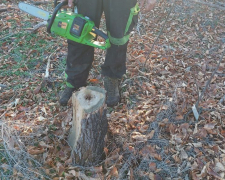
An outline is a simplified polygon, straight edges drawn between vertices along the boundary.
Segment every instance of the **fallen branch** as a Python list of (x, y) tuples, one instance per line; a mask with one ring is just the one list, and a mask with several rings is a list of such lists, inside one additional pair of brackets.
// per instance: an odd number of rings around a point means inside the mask
[(57, 51), (57, 49), (49, 56), (46, 69), (45, 73), (45, 77), (44, 77), (46, 80), (49, 76), (49, 70), (51, 58), (53, 54)]
[(158, 41), (158, 40), (162, 33), (168, 20), (171, 13), (174, 8), (174, 7), (176, 0), (174, 0), (173, 4), (171, 5), (170, 10), (168, 13), (163, 25), (162, 28), (161, 28), (159, 33), (153, 44), (147, 57), (146, 58), (145, 62), (143, 66), (144, 67), (145, 67), (148, 60), (150, 56), (155, 45)]
[(34, 26), (33, 27), (32, 29), (28, 29), (29, 32), (31, 33), (35, 33), (38, 29), (47, 25), (47, 21), (42, 21), (44, 22), (41, 22)]
[(198, 100), (195, 105), (198, 110), (199, 101), (200, 102), (201, 101), (208, 87), (211, 82), (211, 81), (216, 73), (219, 67), (221, 62), (222, 62), (225, 52), (225, 50), (224, 50), (218, 63), (217, 66), (213, 72), (209, 80), (207, 81), (206, 85), (203, 90), (201, 94), (198, 99)]

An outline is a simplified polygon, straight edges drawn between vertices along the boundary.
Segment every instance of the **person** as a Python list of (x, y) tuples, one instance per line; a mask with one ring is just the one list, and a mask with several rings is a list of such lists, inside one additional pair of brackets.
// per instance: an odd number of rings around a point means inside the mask
[[(104, 12), (106, 23), (107, 33), (110, 40), (111, 46), (107, 51), (104, 64), (101, 67), (101, 72), (104, 78), (104, 87), (106, 91), (106, 102), (107, 106), (112, 107), (118, 104), (120, 100), (119, 85), (120, 80), (126, 72), (126, 57), (127, 47), (129, 39), (129, 35), (138, 20), (138, 13), (140, 9), (138, 5), (137, 0), (77, 0), (77, 7), (78, 13), (88, 17), (95, 23), (96, 27), (99, 27), (103, 11)], [(66, 63), (66, 68), (65, 72), (66, 78), (66, 87), (61, 95), (60, 100), (60, 105), (66, 106), (73, 92), (83, 86), (85, 86), (94, 57), (94, 49), (93, 47), (81, 44), (68, 40), (68, 53)], [(145, 6), (145, 10), (152, 10), (157, 0), (140, 0), (141, 6)], [(71, 7), (73, 6), (73, 0), (68, 0), (68, 6)]]

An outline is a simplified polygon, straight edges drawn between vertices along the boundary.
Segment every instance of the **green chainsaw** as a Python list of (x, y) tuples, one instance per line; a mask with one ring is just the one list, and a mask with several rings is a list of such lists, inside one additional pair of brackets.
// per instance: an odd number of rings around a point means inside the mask
[[(47, 32), (49, 33), (53, 33), (66, 38), (67, 39), (74, 41), (78, 43), (87, 45), (102, 49), (106, 49), (110, 47), (110, 42), (108, 36), (97, 28), (94, 23), (91, 19), (83, 15), (68, 11), (64, 10), (61, 10), (62, 7), (68, 4), (67, 0), (62, 2), (57, 5), (55, 0), (55, 8), (52, 14), (44, 10), (28, 4), (21, 2), (18, 5), (21, 10), (29, 14), (44, 20), (45, 24), (47, 24)], [(101, 42), (100, 41), (96, 41), (96, 37), (97, 35), (103, 38), (105, 40)]]

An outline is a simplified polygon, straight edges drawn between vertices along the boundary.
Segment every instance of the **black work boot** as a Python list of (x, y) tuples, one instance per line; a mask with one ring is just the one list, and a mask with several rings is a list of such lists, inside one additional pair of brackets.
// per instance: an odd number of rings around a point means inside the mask
[(60, 98), (59, 102), (61, 106), (66, 106), (69, 100), (72, 95), (73, 91), (77, 90), (75, 89), (77, 88), (71, 88), (67, 86), (66, 87), (62, 93)]
[(119, 85), (119, 79), (109, 78), (111, 77), (105, 77), (104, 80), (104, 85), (106, 92), (107, 90), (106, 99), (106, 103), (108, 107), (112, 107), (116, 105), (117, 105), (120, 100)]

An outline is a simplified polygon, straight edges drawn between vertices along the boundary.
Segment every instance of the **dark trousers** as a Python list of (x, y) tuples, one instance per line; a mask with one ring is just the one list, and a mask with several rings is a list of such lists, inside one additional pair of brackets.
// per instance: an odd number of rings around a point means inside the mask
[[(100, 21), (103, 11), (104, 11), (106, 22), (106, 26), (108, 33), (112, 39), (120, 39), (129, 34), (133, 28), (137, 21), (137, 16), (132, 16), (132, 20), (129, 24), (129, 28), (127, 29), (128, 20), (130, 17), (131, 10), (136, 4), (138, 0), (78, 0), (78, 13), (88, 17), (95, 22), (95, 26), (99, 27)], [(75, 87), (85, 86), (89, 73), (94, 57), (94, 48), (68, 40), (68, 51), (66, 71), (67, 79), (67, 85)], [(105, 61), (103, 65), (101, 66), (103, 75), (113, 78), (121, 78), (126, 71), (126, 57), (127, 47), (128, 41), (119, 45), (110, 40), (111, 42), (111, 47), (107, 51)]]

